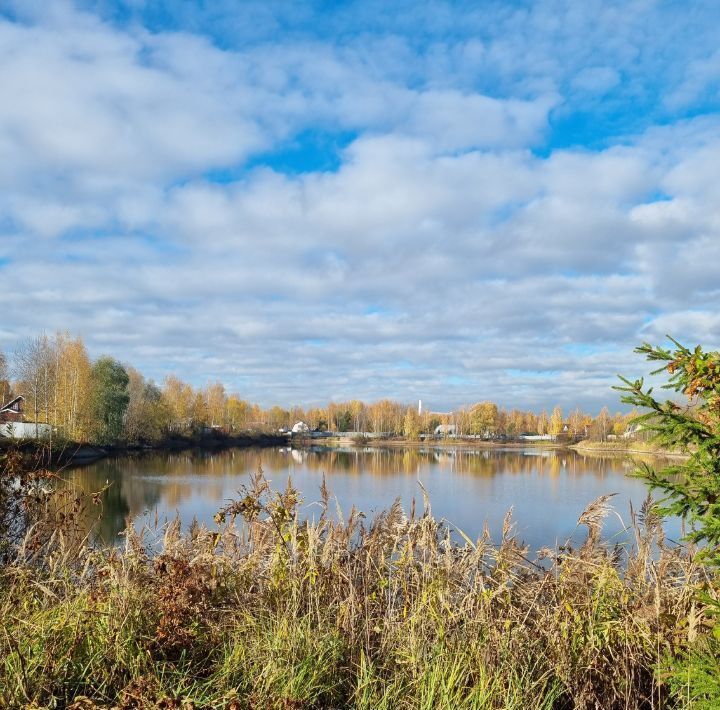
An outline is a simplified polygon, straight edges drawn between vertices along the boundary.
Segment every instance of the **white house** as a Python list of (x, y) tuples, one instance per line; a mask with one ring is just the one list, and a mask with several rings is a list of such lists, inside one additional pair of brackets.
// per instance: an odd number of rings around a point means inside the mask
[(628, 439), (633, 439), (637, 437), (639, 433), (643, 430), (642, 424), (631, 424), (627, 429), (622, 435), (623, 438)]
[(299, 422), (295, 423), (291, 430), (293, 434), (302, 434), (310, 432), (310, 427), (305, 423), (301, 421), (297, 421)]

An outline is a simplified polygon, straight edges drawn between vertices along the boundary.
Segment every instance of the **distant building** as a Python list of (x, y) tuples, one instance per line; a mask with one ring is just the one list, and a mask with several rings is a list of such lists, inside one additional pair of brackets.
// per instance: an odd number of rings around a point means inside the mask
[(8, 402), (0, 407), (0, 423), (13, 422), (18, 422), (22, 421), (22, 414), (24, 397), (18, 396)]
[(0, 437), (15, 438), (21, 439), (26, 438), (49, 438), (52, 432), (52, 428), (50, 424), (24, 421), (23, 412), (24, 397), (18, 396), (8, 402), (0, 407)]
[(637, 437), (639, 433), (643, 430), (642, 424), (631, 424), (627, 429), (622, 435), (623, 438), (628, 439), (632, 439)]
[(453, 424), (442, 424), (435, 427), (434, 434), (437, 436), (457, 436), (457, 425)]
[(293, 434), (302, 434), (310, 432), (310, 428), (305, 422), (299, 421), (294, 424), (291, 430)]

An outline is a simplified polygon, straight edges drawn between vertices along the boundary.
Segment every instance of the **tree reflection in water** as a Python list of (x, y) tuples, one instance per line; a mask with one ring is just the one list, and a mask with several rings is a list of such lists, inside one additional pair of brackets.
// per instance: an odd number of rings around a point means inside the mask
[[(160, 523), (178, 514), (186, 526), (195, 518), (212, 527), (214, 513), (232, 498), (259, 464), (275, 487), (281, 488), (290, 476), (304, 496), (306, 516), (316, 516), (320, 485), (325, 474), (329, 488), (346, 514), (352, 505), (369, 515), (389, 507), (398, 495), (409, 512), (414, 498), (420, 509), (422, 498), (417, 481), (421, 481), (430, 494), (434, 512), (473, 537), (479, 536), (486, 520), (493, 535), (499, 532), (504, 514), (512, 505), (519, 535), (534, 548), (561, 543), (574, 534), (577, 517), (588, 502), (603, 494), (616, 493), (615, 509), (627, 519), (630, 499), (638, 507), (648, 492), (641, 481), (626, 477), (632, 468), (631, 462), (621, 457), (584, 456), (569, 450), (514, 449), (414, 448), (313, 448), (303, 449), (234, 449), (217, 452), (156, 453), (106, 460), (66, 472), (66, 479), (88, 491), (100, 490), (108, 482), (112, 483), (102, 498), (102, 518), (95, 530), (95, 538), (102, 543), (115, 543), (129, 520), (137, 526)], [(616, 515), (607, 528), (623, 542), (622, 525)], [(87, 528), (91, 528), (98, 510), (88, 511)], [(673, 520), (667, 525), (670, 537), (679, 533)]]

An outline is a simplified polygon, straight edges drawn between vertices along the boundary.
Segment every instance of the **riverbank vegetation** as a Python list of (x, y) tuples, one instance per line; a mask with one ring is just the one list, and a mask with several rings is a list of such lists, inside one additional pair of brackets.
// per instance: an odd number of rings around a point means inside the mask
[[(386, 400), (370, 403), (355, 400), (329, 403), (326, 407), (261, 407), (244, 399), (239, 393), (227, 393), (222, 383), (212, 382), (203, 387), (194, 387), (174, 375), (168, 375), (160, 385), (144, 377), (139, 371), (106, 355), (92, 362), (81, 338), (59, 333), (51, 337), (44, 335), (28, 339), (18, 345), (10, 358), (0, 355), (0, 407), (14, 395), (23, 395), (25, 420), (51, 426), (55, 439), (104, 445), (119, 442), (130, 444), (155, 444), (179, 437), (192, 437), (203, 432), (221, 432), (227, 435), (250, 431), (267, 433), (290, 428), (298, 422), (304, 422), (310, 430), (394, 436), (412, 440), (434, 435), (438, 428), (457, 437), (474, 437), (488, 441), (504, 441), (526, 435), (559, 437), (568, 443), (583, 438), (599, 441), (621, 438), (628, 433), (633, 413), (611, 415), (606, 407), (595, 417), (576, 407), (565, 416), (559, 406), (549, 413), (506, 409), (493, 402), (482, 401), (462, 407), (452, 412), (436, 412), (419, 409), (418, 405)], [(642, 438), (642, 433), (636, 432), (632, 438)]]
[[(372, 522), (355, 513), (345, 522), (334, 517), (329, 493), (323, 486), (317, 522), (300, 521), (298, 493), (291, 487), (273, 492), (260, 472), (238, 498), (217, 514), (218, 532), (195, 527), (183, 536), (178, 522), (168, 527), (159, 546), (152, 536), (128, 530), (124, 550), (92, 550), (73, 534), (73, 516), (94, 500), (77, 495), (58, 501), (38, 493), (28, 528), (13, 557), (0, 570), (0, 705), (4, 707), (239, 708), (582, 708), (701, 707), (694, 702), (719, 697), (712, 677), (717, 668), (709, 605), (697, 593), (716, 599), (716, 583), (691, 550), (667, 544), (650, 500), (633, 518), (636, 546), (618, 549), (602, 540), (601, 525), (610, 508), (605, 497), (589, 505), (578, 522), (589, 531), (582, 547), (531, 552), (515, 537), (509, 516), (500, 540), (453, 538), (425, 501), (424, 512), (403, 511), (399, 504)], [(55, 528), (41, 524), (40, 510), (54, 515)]]
[[(179, 519), (160, 531), (127, 529), (124, 549), (92, 548), (79, 520), (102, 515), (101, 497), (54, 484), (58, 474), (7, 450), (0, 461), (0, 707), (133, 708), (414, 708), (707, 709), (720, 707), (720, 600), (717, 490), (720, 461), (720, 415), (717, 409), (720, 375), (717, 356), (680, 351), (667, 361), (672, 386), (690, 398), (688, 405), (654, 400), (640, 382), (626, 382), (626, 396), (646, 406), (645, 424), (668, 444), (688, 447), (691, 459), (660, 470), (645, 465), (638, 471), (668, 497), (658, 506), (650, 497), (629, 517), (633, 543), (620, 546), (602, 536), (603, 520), (612, 512), (610, 494), (590, 503), (577, 521), (588, 532), (582, 545), (529, 550), (516, 535), (509, 513), (498, 541), (485, 533), (473, 541), (435, 518), (426, 495), (420, 511), (396, 505), (370, 521), (356, 511), (343, 520), (323, 482), (314, 519), (301, 518), (299, 495), (290, 482), (284, 490), (272, 490), (260, 470), (216, 516), (216, 530), (193, 525), (184, 532)], [(690, 526), (685, 544), (665, 540), (661, 512), (680, 514)]]

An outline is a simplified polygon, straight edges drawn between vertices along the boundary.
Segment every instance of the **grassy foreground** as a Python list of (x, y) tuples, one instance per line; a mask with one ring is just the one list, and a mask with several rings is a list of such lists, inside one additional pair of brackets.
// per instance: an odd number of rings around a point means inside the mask
[(605, 498), (590, 504), (578, 523), (588, 527), (588, 539), (580, 549), (542, 550), (533, 562), (514, 538), (509, 518), (497, 545), (487, 536), (458, 545), (426, 505), (424, 514), (407, 516), (398, 504), (370, 523), (357, 513), (342, 523), (328, 513), (328, 491), (322, 490), (322, 517), (311, 525), (299, 521), (296, 491), (272, 492), (259, 472), (249, 489), (217, 516), (220, 534), (197, 527), (183, 536), (178, 522), (167, 528), (158, 550), (129, 529), (124, 550), (90, 550), (72, 535), (72, 516), (83, 504), (66, 500), (62, 513), (54, 503), (43, 503), (59, 525), (31, 527), (14, 560), (0, 568), (0, 707), (143, 708), (523, 708), (711, 708), (720, 697), (717, 645), (700, 591), (714, 596), (714, 583), (689, 552), (666, 546), (660, 525), (649, 504), (634, 518), (635, 549), (614, 549), (602, 543), (601, 522), (609, 510)]

